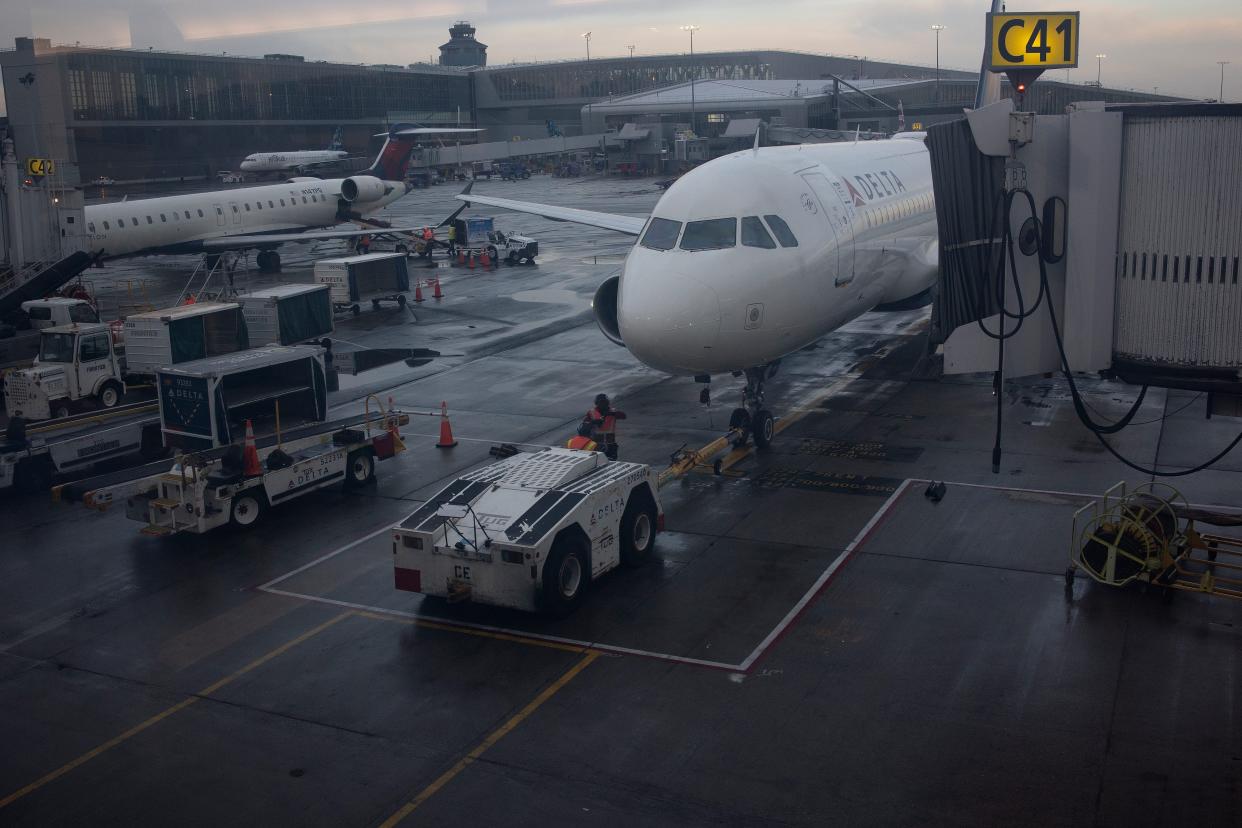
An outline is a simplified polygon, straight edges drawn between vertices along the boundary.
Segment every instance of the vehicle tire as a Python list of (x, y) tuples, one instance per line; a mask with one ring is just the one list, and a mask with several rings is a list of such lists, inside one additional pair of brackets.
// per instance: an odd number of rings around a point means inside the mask
[(561, 617), (568, 615), (580, 604), (589, 584), (590, 576), (585, 545), (581, 539), (571, 535), (558, 537), (554, 542), (543, 568), (542, 591), (544, 609), (550, 615)]
[(62, 402), (54, 405), (51, 410), (52, 418), (57, 419), (61, 419), (69, 417), (72, 412), (70, 406), (67, 402)]
[(45, 492), (50, 488), (53, 480), (54, 470), (50, 459), (44, 456), (26, 458), (19, 462), (14, 472), (15, 476), (14, 483), (16, 488), (23, 493), (34, 494)]
[(508, 266), (513, 266), (515, 263), (517, 258), (515, 253), (513, 251), (509, 251), (505, 257), (505, 261)]
[(373, 454), (366, 450), (359, 450), (351, 453), (347, 458), (345, 473), (345, 489), (354, 489), (362, 487), (372, 482), (375, 478), (375, 460)]
[(106, 409), (113, 408), (120, 402), (122, 391), (119, 385), (114, 382), (106, 382), (101, 388), (97, 396), (97, 401), (100, 407)]
[(498, 255), (499, 257), (498, 249), (494, 246), (489, 246), (487, 250), (490, 260), (494, 263), (498, 261)]
[(372, 309), (377, 310), (380, 308), (381, 302), (377, 299), (371, 300)]
[(234, 496), (230, 506), (230, 522), (234, 527), (247, 528), (254, 526), (259, 520), (265, 507), (265, 499), (259, 492), (258, 487), (254, 487)]
[(640, 488), (633, 491), (624, 511), (619, 526), (620, 540), (620, 558), (622, 566), (635, 567), (643, 565), (649, 560), (655, 544), (656, 528), (656, 510), (649, 494), (644, 489)]
[(360, 314), (361, 310), (360, 305), (354, 303), (350, 308), (352, 315), (357, 316)]
[(757, 414), (753, 424), (752, 433), (755, 445), (759, 448), (767, 448), (771, 443), (775, 435), (773, 415), (767, 410), (760, 410)]
[(399, 308), (404, 308), (406, 305), (408, 300), (405, 294), (399, 294), (397, 297), (397, 304)]

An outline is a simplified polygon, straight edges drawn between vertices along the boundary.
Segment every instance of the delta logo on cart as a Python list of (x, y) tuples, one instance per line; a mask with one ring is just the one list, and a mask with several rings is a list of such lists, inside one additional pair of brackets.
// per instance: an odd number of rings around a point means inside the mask
[(848, 191), (850, 201), (856, 207), (862, 207), (868, 202), (893, 196), (907, 191), (904, 185), (896, 173), (890, 170), (883, 170), (853, 176), (853, 182), (845, 176), (841, 179)]

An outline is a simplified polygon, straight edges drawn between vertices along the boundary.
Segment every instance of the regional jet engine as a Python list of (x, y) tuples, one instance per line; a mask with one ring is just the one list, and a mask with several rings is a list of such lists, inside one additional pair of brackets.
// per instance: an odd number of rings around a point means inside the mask
[(624, 342), (620, 333), (618, 318), (618, 308), (619, 276), (612, 276), (606, 280), (597, 288), (592, 301), (592, 307), (598, 326), (607, 338), (616, 344), (624, 346)]
[(367, 202), (378, 200), (386, 194), (387, 188), (382, 180), (373, 176), (364, 175), (347, 178), (342, 181), (341, 188), (341, 197), (350, 202), (360, 201)]

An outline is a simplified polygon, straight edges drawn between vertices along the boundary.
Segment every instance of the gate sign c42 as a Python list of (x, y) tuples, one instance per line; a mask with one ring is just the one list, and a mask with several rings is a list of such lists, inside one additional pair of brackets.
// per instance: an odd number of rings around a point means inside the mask
[(45, 176), (53, 174), (55, 170), (55, 165), (53, 160), (49, 159), (31, 157), (27, 159), (26, 167), (28, 175), (35, 176)]
[(1079, 12), (1001, 13), (988, 15), (988, 68), (993, 71), (1003, 71), (1019, 69), (1039, 69), (1072, 68), (1078, 66), (1079, 36)]

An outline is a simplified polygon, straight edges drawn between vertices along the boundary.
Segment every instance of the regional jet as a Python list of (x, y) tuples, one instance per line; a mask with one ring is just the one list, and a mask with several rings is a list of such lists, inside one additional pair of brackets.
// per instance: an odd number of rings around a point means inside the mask
[(650, 218), (612, 214), (464, 193), (458, 199), (612, 230), (638, 237), (619, 274), (599, 286), (592, 304), (599, 327), (610, 340), (629, 349), (641, 362), (666, 373), (709, 378), (712, 374), (745, 373), (744, 405), (733, 412), (730, 425), (762, 447), (774, 436), (774, 419), (763, 403), (764, 382), (774, 375), (782, 358), (809, 345), (870, 310), (913, 307), (929, 296), (938, 272), (938, 238), (929, 156), (920, 133), (907, 133), (893, 140), (756, 148), (717, 158), (683, 175), (661, 196)]
[(284, 243), (355, 237), (378, 232), (409, 233), (419, 228), (368, 228), (349, 230), (321, 230), (348, 221), (364, 223), (367, 216), (403, 197), (410, 189), (405, 180), (410, 154), (418, 136), (427, 134), (427, 129), (397, 124), (387, 133), (385, 142), (372, 167), (357, 175), (335, 179), (296, 177), (279, 184), (86, 206), (87, 250), (98, 260), (140, 255), (202, 253), (212, 256), (231, 250), (258, 249), (257, 264), (262, 271), (278, 271), (281, 262), (275, 248)]

